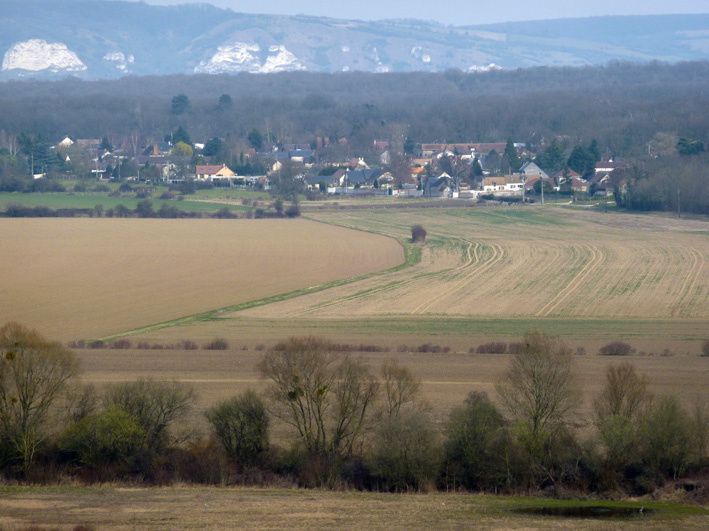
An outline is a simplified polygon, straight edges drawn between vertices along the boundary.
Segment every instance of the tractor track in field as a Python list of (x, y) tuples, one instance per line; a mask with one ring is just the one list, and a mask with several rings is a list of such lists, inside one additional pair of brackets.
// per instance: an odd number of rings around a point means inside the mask
[(695, 289), (696, 284), (704, 265), (704, 257), (694, 247), (689, 248), (693, 260), (689, 273), (684, 280), (678, 295), (672, 306), (671, 313), (673, 317), (683, 314), (686, 306), (690, 304), (687, 300)]
[(599, 249), (591, 245), (584, 245), (591, 252), (591, 258), (566, 286), (541, 308), (536, 314), (537, 317), (547, 317), (577, 290), (582, 284), (600, 265), (603, 261), (605, 257), (604, 253)]
[(493, 254), (491, 258), (483, 262), (478, 262), (478, 265), (466, 272), (462, 279), (456, 282), (448, 289), (429, 300), (421, 304), (413, 310), (412, 314), (421, 314), (426, 312), (434, 305), (442, 300), (458, 291), (468, 284), (472, 279), (486, 272), (504, 259), (507, 254), (502, 246), (496, 244), (492, 244)]

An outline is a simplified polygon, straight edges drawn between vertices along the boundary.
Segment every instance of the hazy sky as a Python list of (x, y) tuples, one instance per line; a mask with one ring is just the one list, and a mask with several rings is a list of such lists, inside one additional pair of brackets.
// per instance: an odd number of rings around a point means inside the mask
[(209, 3), (237, 11), (253, 13), (300, 14), (360, 19), (405, 18), (433, 19), (444, 23), (461, 25), (523, 20), (609, 15), (687, 13), (709, 13), (709, 0), (597, 0), (580, 2), (576, 0), (495, 0), (491, 1), (465, 0), (358, 0), (352, 1), (324, 0), (208, 0), (204, 2), (194, 2), (190, 0), (148, 0), (148, 3), (163, 4)]

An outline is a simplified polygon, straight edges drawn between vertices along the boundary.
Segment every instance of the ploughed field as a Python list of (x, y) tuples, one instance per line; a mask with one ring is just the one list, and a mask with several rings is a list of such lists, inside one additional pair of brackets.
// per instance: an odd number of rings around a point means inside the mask
[(305, 220), (172, 220), (118, 219), (24, 219), (0, 219), (0, 322), (16, 320), (38, 328), (48, 337), (64, 340), (105, 336), (138, 327), (350, 277), (393, 267), (403, 261), (402, 246), (391, 238)]
[(573, 211), (557, 207), (540, 208), (493, 207), (487, 208), (384, 210), (311, 213), (314, 219), (389, 235), (402, 239), (408, 235), (412, 224), (422, 224), (428, 232), (428, 244), (424, 247), (421, 263), (407, 270), (391, 272), (311, 295), (245, 311), (240, 315), (254, 317), (300, 319), (362, 318), (396, 316), (481, 317), (485, 318), (632, 319), (709, 320), (709, 223), (660, 217)]

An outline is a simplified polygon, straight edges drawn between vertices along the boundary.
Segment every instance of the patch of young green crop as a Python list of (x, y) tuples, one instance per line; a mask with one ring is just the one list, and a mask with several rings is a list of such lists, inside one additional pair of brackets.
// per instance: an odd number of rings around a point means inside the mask
[[(137, 204), (144, 200), (133, 197), (116, 197), (103, 193), (92, 192), (80, 193), (68, 192), (46, 193), (29, 193), (1, 192), (0, 197), (0, 209), (5, 210), (9, 205), (16, 204), (28, 207), (45, 207), (53, 209), (92, 209), (99, 205), (105, 210), (111, 209), (121, 206), (134, 210)], [(188, 212), (207, 213), (214, 213), (225, 207), (237, 211), (246, 211), (247, 207), (240, 205), (227, 205), (205, 202), (184, 200), (180, 201), (172, 200), (148, 199), (152, 203), (153, 209), (157, 211), (164, 205)]]

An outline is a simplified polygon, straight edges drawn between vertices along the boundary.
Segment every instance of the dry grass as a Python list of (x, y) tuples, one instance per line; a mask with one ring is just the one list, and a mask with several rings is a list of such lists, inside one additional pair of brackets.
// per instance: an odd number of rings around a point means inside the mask
[(237, 220), (37, 219), (0, 219), (0, 322), (15, 320), (37, 327), (49, 337), (61, 339), (102, 336), (133, 328), (326, 282), (392, 267), (402, 262), (403, 252), (400, 244), (388, 238), (304, 220)]
[[(685, 529), (701, 529), (709, 525), (706, 511), (674, 505), (643, 503), (659, 511), (654, 515), (625, 520), (590, 520), (516, 515), (515, 508), (540, 505), (539, 500), (459, 494), (400, 495), (350, 492), (332, 492), (285, 489), (210, 488), (204, 487), (147, 489), (105, 486), (86, 488), (3, 488), (0, 503), (0, 526), (4, 529), (22, 529), (28, 527), (71, 529), (78, 524), (97, 528), (130, 529), (156, 528), (165, 529), (213, 529), (236, 528), (281, 529), (392, 529), (465, 528), (547, 529), (662, 529), (679, 526)], [(565, 503), (548, 501), (556, 506)]]

